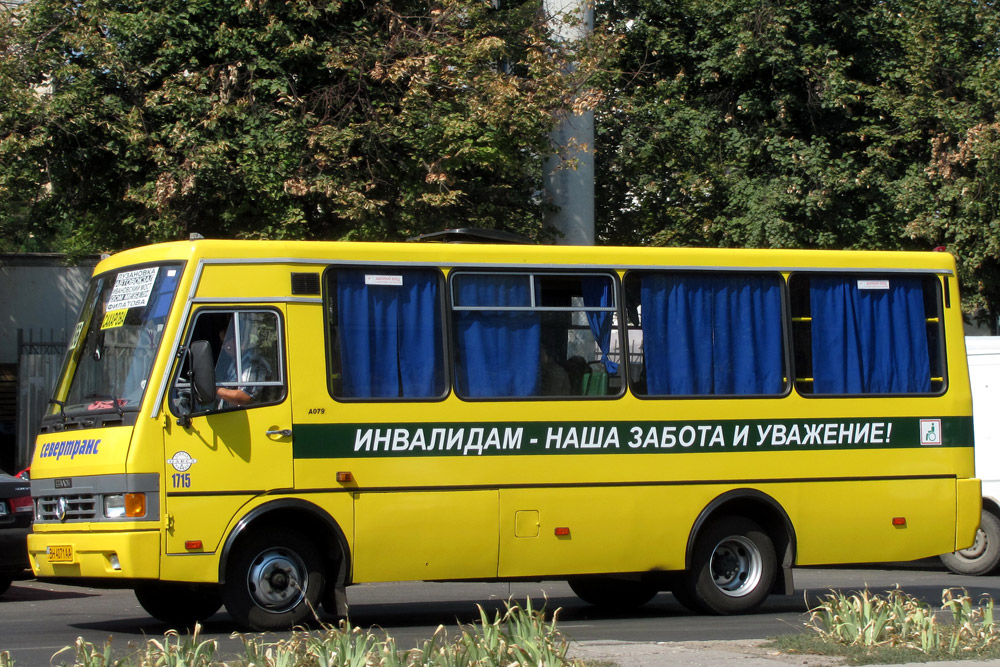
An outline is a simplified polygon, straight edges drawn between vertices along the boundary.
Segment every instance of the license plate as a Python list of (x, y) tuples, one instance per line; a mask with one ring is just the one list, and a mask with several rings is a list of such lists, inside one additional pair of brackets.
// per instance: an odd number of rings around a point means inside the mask
[(72, 562), (73, 558), (73, 547), (68, 545), (66, 546), (51, 546), (47, 547), (48, 562)]
[(8, 514), (8, 509), (5, 501), (0, 500), (0, 517), (7, 516)]

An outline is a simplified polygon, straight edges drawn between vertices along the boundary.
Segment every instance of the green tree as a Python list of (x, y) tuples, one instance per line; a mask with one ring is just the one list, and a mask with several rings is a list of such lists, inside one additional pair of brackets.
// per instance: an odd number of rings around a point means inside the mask
[(257, 238), (396, 239), (449, 226), (497, 227), (536, 237), (543, 235), (542, 158), (548, 153), (553, 114), (589, 77), (588, 62), (572, 72), (548, 36), (539, 1), (504, 3), (502, 10), (485, 0), (384, 0), (368, 3), (333, 0), (29, 0), (0, 23), (0, 242), (4, 249), (112, 250), (144, 242), (184, 238), (191, 231), (214, 237)]
[(598, 8), (607, 32), (624, 40), (614, 78), (608, 82), (605, 103), (598, 110), (599, 236), (614, 242), (717, 246), (927, 249), (943, 244), (958, 256), (968, 312), (995, 320), (1000, 294), (996, 221), (1000, 192), (1000, 175), (997, 171), (1000, 44), (1000, 10), (995, 4), (962, 0), (901, 0), (854, 2), (794, 2), (787, 0), (681, 0), (667, 4), (650, 0), (604, 0)]

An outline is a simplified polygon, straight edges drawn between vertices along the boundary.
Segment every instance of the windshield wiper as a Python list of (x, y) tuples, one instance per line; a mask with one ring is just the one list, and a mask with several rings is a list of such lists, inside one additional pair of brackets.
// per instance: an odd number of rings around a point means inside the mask
[(58, 405), (60, 411), (60, 415), (63, 423), (67, 422), (67, 417), (64, 410), (65, 402), (52, 398), (48, 399), (48, 404), (53, 404)]

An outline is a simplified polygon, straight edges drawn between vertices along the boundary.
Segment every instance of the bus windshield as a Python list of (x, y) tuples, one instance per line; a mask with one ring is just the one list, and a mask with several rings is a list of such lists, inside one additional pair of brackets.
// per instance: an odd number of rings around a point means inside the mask
[(50, 403), (45, 419), (58, 419), (104, 412), (123, 413), (137, 411), (149, 378), (149, 374), (162, 334), (181, 272), (180, 264), (159, 264), (101, 274), (93, 279), (69, 345), (54, 397)]

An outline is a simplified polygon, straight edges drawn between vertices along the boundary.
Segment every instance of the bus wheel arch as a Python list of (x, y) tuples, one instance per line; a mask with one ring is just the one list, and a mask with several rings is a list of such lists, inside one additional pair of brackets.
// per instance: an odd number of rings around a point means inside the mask
[(684, 605), (702, 611), (721, 614), (740, 613), (756, 608), (771, 592), (790, 594), (793, 590), (791, 570), (795, 555), (795, 533), (787, 514), (777, 501), (762, 492), (752, 489), (736, 489), (717, 497), (700, 513), (689, 534), (685, 557), (685, 573), (674, 588), (675, 595)]
[[(319, 507), (299, 499), (280, 499), (258, 506), (241, 519), (227, 537), (219, 563), (219, 580), (224, 592), (227, 608), (237, 621), (256, 629), (276, 629), (293, 625), (315, 612), (321, 602), (330, 613), (340, 616), (346, 615), (346, 588), (350, 572), (349, 551), (343, 531), (334, 519)], [(256, 584), (276, 577), (283, 580), (287, 576), (292, 587), (301, 586), (305, 589), (304, 610), (301, 606), (271, 614), (250, 608), (257, 607), (282, 606), (281, 595), (254, 588)], [(246, 588), (251, 589), (248, 598)]]

